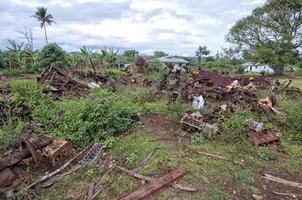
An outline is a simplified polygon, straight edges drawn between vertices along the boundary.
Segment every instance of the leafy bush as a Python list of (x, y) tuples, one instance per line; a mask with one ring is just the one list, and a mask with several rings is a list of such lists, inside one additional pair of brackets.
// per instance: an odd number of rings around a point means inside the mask
[(8, 148), (12, 146), (18, 146), (20, 133), (22, 128), (23, 128), (24, 124), (22, 121), (18, 120), (18, 121), (11, 122), (8, 126), (8, 124), (0, 128), (0, 151), (5, 150)]
[(39, 54), (37, 59), (37, 63), (36, 64), (35, 69), (39, 71), (44, 69), (48, 67), (51, 63), (53, 63), (58, 67), (65, 69), (66, 69), (70, 66), (69, 65), (66, 52), (59, 46), (57, 44), (53, 43), (54, 44), (49, 44), (45, 46)]
[(125, 74), (126, 73), (120, 70), (121, 69), (112, 68), (108, 68), (104, 70), (105, 74), (106, 74), (115, 78), (118, 79), (122, 78)]
[(40, 101), (41, 96), (43, 96), (42, 89), (42, 87), (38, 85), (35, 81), (27, 80), (18, 80), (11, 82), (10, 87), (14, 100), (22, 100), (27, 102), (31, 105), (33, 106), (37, 105)]
[(91, 142), (105, 140), (109, 137), (122, 132), (134, 126), (136, 110), (132, 104), (120, 101), (114, 94), (107, 92), (100, 92), (87, 97), (76, 100), (71, 100), (53, 101), (51, 97), (42, 93), (42, 88), (32, 81), (14, 81), (11, 85), (13, 97), (16, 100), (23, 100), (29, 103), (29, 104), (32, 109), (32, 118), (43, 125), (40, 131), (45, 131), (57, 137), (73, 142), (74, 146), (81, 147), (85, 146)]
[(150, 72), (158, 72), (162, 71), (165, 67), (163, 63), (161, 63), (159, 59), (153, 59), (149, 65), (148, 68)]
[(291, 102), (287, 102), (284, 108), (287, 112), (286, 119), (286, 123), (289, 130), (286, 136), (289, 140), (293, 142), (300, 143), (302, 142), (302, 102), (297, 102), (295, 103)]
[(258, 117), (253, 112), (248, 109), (244, 109), (246, 110), (238, 110), (229, 117), (221, 117), (220, 122), (221, 122), (222, 132), (223, 133), (222, 138), (227, 141), (229, 142), (240, 141), (245, 139), (247, 135), (247, 130), (243, 123), (246, 119), (248, 119), (252, 118), (257, 121)]
[(5, 62), (3, 57), (3, 53), (0, 51), (0, 69), (6, 68), (5, 67)]

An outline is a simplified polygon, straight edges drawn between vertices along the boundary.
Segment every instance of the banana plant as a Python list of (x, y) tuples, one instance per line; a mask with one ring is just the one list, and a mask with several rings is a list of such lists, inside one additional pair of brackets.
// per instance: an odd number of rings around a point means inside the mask
[(110, 67), (112, 67), (116, 65), (118, 58), (118, 54), (119, 50), (114, 51), (112, 48), (110, 48), (108, 54), (108, 60)]

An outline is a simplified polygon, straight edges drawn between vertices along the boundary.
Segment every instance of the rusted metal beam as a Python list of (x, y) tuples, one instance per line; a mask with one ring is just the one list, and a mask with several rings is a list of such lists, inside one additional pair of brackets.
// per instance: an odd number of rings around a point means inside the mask
[(187, 173), (187, 170), (182, 168), (178, 168), (174, 170), (153, 181), (152, 182), (129, 194), (126, 194), (120, 197), (115, 199), (116, 200), (148, 200), (153, 198), (159, 195), (159, 193), (171, 184), (182, 176)]
[(33, 156), (33, 151), (39, 150), (45, 147), (53, 142), (51, 138), (45, 135), (41, 135), (36, 141), (31, 142), (28, 140), (26, 140), (26, 144), (30, 143), (30, 148), (29, 146), (24, 143), (22, 143), (24, 148), (23, 150), (14, 154), (4, 158), (0, 160), (0, 172), (5, 169), (11, 166), (15, 165), (20, 162), (24, 159), (28, 158), (32, 156)]

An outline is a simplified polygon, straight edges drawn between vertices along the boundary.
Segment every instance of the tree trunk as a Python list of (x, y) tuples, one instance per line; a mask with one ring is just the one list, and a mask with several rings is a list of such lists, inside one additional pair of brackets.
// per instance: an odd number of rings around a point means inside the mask
[(283, 75), (284, 75), (284, 64), (281, 62), (279, 63), (275, 66), (274, 74), (278, 76)]
[(46, 25), (44, 23), (44, 30), (46, 42), (47, 46), (48, 44), (48, 40), (46, 30)]

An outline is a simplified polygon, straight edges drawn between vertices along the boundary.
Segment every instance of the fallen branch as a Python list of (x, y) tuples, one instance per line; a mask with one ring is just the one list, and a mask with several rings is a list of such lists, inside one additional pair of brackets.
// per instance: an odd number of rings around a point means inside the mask
[(268, 174), (264, 174), (264, 178), (271, 181), (279, 183), (290, 186), (300, 188), (302, 189), (302, 183), (294, 182), (283, 179), (278, 177), (274, 177), (274, 176)]
[(288, 196), (294, 198), (302, 197), (302, 195), (299, 195), (287, 193), (281, 193), (273, 191), (272, 193), (277, 195), (284, 196)]
[(205, 152), (197, 151), (190, 149), (191, 150), (199, 154), (211, 157), (222, 160), (230, 161), (240, 165), (245, 165), (244, 163), (239, 161), (235, 161), (231, 159), (221, 156)]
[(139, 173), (145, 166), (154, 154), (156, 150), (155, 148), (154, 150), (149, 153), (139, 164), (138, 167), (135, 168), (131, 170), (131, 171), (135, 173)]
[(62, 171), (68, 166), (77, 158), (85, 151), (83, 150), (67, 162), (62, 166), (54, 171), (44, 176), (43, 176), (35, 182), (28, 186), (26, 189), (28, 189), (36, 185), (37, 184), (42, 182), (59, 173)]

